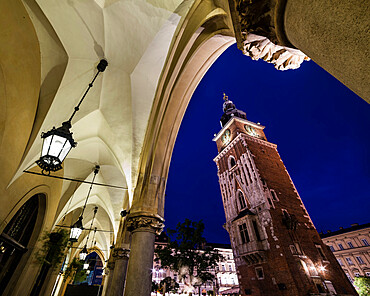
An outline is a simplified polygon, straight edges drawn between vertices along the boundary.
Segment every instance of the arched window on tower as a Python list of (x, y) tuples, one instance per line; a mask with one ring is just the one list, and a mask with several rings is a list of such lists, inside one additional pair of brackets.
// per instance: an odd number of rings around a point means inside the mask
[(230, 156), (228, 160), (228, 163), (229, 169), (233, 168), (236, 164), (235, 158), (232, 156)]
[(239, 189), (238, 191), (238, 198), (240, 209), (241, 210), (245, 208), (246, 208), (246, 204), (245, 199), (243, 194)]

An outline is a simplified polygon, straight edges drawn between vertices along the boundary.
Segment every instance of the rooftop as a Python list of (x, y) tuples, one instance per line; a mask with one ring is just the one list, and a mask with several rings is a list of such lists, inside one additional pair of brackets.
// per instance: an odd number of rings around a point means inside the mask
[(351, 227), (347, 228), (341, 228), (338, 230), (332, 232), (331, 230), (327, 231), (327, 233), (319, 233), (321, 238), (325, 238), (337, 235), (354, 231), (362, 229), (369, 228), (370, 227), (370, 223), (368, 223), (360, 225), (356, 223), (355, 224), (351, 224)]

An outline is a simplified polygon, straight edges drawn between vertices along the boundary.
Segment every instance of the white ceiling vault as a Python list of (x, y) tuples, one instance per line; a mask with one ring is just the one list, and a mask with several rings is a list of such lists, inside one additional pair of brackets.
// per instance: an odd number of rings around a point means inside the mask
[[(96, 72), (96, 66), (101, 58), (108, 60), (107, 70), (99, 75), (72, 122), (73, 137), (78, 144), (69, 154), (63, 164), (64, 169), (57, 175), (88, 181), (92, 181), (94, 165), (99, 164), (101, 168), (95, 182), (125, 187), (124, 189), (96, 186), (92, 190), (84, 217), (84, 226), (88, 228), (92, 218), (92, 210), (95, 205), (99, 207), (95, 225), (109, 232), (97, 234), (97, 246), (106, 253), (117, 234), (121, 210), (131, 208), (140, 170), (148, 159), (150, 146), (166, 146), (163, 161), (170, 157), (180, 123), (192, 93), (206, 71), (217, 57), (230, 45), (236, 41), (231, 37), (216, 35), (224, 29), (211, 23), (214, 29), (208, 32), (203, 24), (210, 21), (217, 15), (228, 17), (226, 12), (214, 4), (222, 1), (174, 0), (22, 0), (35, 28), (41, 55), (41, 81), (38, 105), (31, 133), (20, 166), (7, 187), (15, 183), (22, 176), (25, 169), (36, 170), (34, 162), (40, 157), (42, 142), (40, 135), (68, 119)], [(59, 202), (53, 224), (58, 225), (66, 214), (75, 219), (80, 213), (90, 184), (63, 181)], [(144, 143), (149, 129), (153, 129), (158, 138), (163, 133), (163, 125), (168, 131), (166, 140), (156, 144)], [(177, 104), (170, 104), (170, 97), (177, 97)], [(173, 121), (164, 122), (165, 112), (173, 114), (166, 116)]]

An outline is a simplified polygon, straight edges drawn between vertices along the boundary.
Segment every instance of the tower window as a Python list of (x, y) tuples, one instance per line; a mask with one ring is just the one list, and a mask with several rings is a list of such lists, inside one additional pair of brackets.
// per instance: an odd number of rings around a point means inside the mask
[(333, 246), (329, 246), (330, 249), (333, 253), (335, 250)]
[(263, 268), (261, 267), (257, 267), (255, 268), (256, 274), (258, 279), (260, 280), (264, 279), (264, 277)]
[(275, 191), (274, 190), (270, 190), (272, 197), (274, 201), (278, 201), (278, 199)]
[(243, 193), (240, 191), (238, 191), (238, 196), (240, 207), (241, 210), (245, 208), (246, 206), (245, 199)]
[(353, 242), (349, 242), (347, 243), (350, 248), (354, 248), (353, 244), (351, 243)]
[(324, 254), (322, 249), (320, 245), (316, 244), (315, 245), (319, 253), (323, 260), (327, 260), (325, 254)]
[(248, 232), (246, 223), (242, 223), (244, 224), (239, 225), (239, 229), (241, 238), (242, 244), (244, 244), (248, 242), (250, 242), (250, 238)]
[(338, 246), (340, 250), (344, 250), (344, 248), (342, 244), (338, 244)]
[(342, 266), (344, 266), (344, 265), (341, 259), (339, 258), (337, 258), (338, 263)]
[(261, 241), (261, 239), (258, 228), (257, 223), (256, 221), (252, 221), (253, 226), (256, 236), (257, 240), (260, 241)]
[(230, 156), (228, 160), (229, 169), (233, 168), (236, 164), (235, 158), (232, 156)]

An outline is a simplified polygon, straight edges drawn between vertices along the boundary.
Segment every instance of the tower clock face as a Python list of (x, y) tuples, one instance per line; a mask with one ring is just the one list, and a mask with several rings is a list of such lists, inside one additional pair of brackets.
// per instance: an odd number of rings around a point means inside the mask
[(258, 135), (258, 134), (254, 128), (248, 125), (246, 125), (244, 126), (247, 133), (252, 136), (257, 137)]
[(222, 136), (221, 139), (223, 143), (223, 144), (227, 144), (230, 140), (231, 133), (229, 129), (227, 129)]

